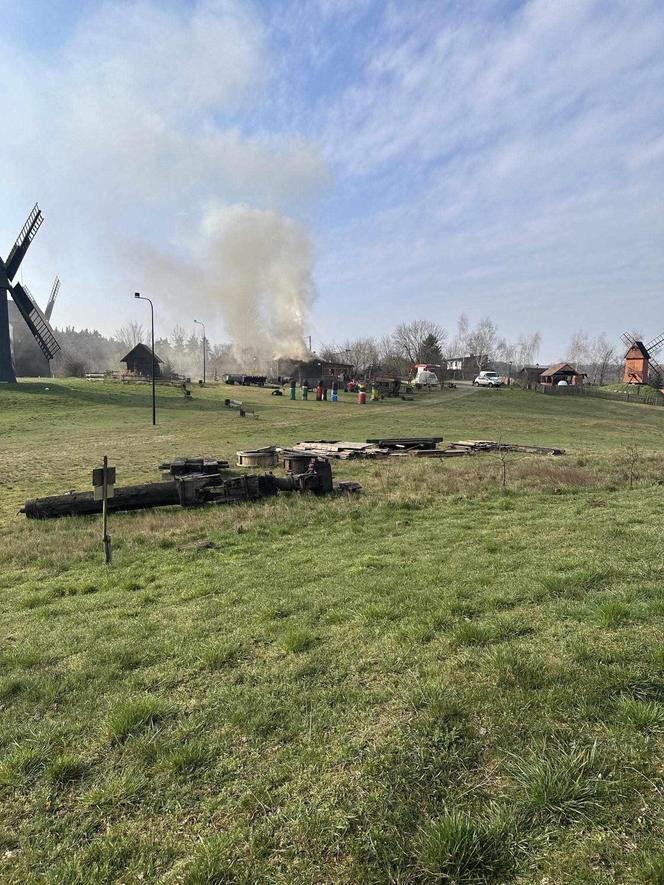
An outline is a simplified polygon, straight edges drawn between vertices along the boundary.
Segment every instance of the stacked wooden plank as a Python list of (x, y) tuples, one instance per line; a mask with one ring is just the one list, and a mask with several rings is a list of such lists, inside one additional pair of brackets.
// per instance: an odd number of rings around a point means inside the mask
[(372, 444), (349, 441), (337, 441), (315, 440), (301, 442), (291, 447), (288, 451), (306, 453), (307, 455), (339, 460), (385, 458), (391, 454), (389, 450), (381, 448)]

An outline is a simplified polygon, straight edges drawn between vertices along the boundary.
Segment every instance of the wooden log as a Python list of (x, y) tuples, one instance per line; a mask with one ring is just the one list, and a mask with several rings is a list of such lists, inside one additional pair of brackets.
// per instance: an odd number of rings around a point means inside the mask
[[(175, 482), (156, 482), (115, 488), (114, 496), (108, 499), (108, 512), (124, 511), (163, 506), (180, 505), (180, 499)], [(94, 500), (93, 493), (85, 491), (29, 500), (20, 511), (31, 519), (46, 519), (67, 516), (96, 514), (102, 512), (102, 500)]]

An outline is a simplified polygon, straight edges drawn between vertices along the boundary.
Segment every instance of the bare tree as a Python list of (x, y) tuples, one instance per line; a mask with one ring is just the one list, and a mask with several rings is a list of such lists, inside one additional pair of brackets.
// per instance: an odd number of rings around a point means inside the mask
[(114, 332), (114, 339), (120, 343), (128, 351), (134, 348), (137, 344), (142, 343), (146, 340), (146, 335), (143, 325), (135, 321), (131, 321), (121, 327)]
[(589, 334), (584, 330), (580, 329), (574, 333), (567, 350), (566, 359), (570, 364), (577, 368), (580, 366), (585, 366), (589, 360), (591, 345)]
[(318, 352), (319, 356), (324, 360), (330, 362), (343, 362), (347, 361), (345, 355), (342, 351), (341, 346), (333, 342), (326, 343), (321, 342)]
[(377, 343), (375, 339), (371, 337), (365, 337), (351, 340), (347, 339), (343, 343), (337, 350), (337, 357), (353, 365), (359, 374), (363, 374), (371, 366), (376, 365), (379, 361), (379, 355)]
[(567, 353), (567, 360), (579, 371), (585, 371), (592, 383), (600, 385), (606, 383), (608, 374), (616, 369), (617, 348), (610, 342), (604, 332), (593, 338), (584, 330), (578, 330), (572, 337)]
[(517, 340), (515, 356), (515, 363), (521, 368), (524, 366), (533, 364), (538, 356), (541, 344), (541, 335), (539, 331), (527, 333), (522, 333)]
[(590, 366), (592, 373), (592, 378), (593, 382), (601, 386), (605, 383), (610, 367), (616, 360), (616, 348), (608, 339), (605, 333), (601, 333), (591, 342), (590, 353)]
[(406, 373), (408, 366), (408, 362), (399, 351), (391, 335), (384, 335), (378, 342), (378, 356), (380, 366), (386, 371), (401, 375)]
[(537, 331), (528, 333), (521, 333), (515, 342), (511, 343), (504, 340), (499, 340), (496, 345), (494, 357), (506, 364), (508, 375), (513, 369), (517, 372), (526, 365), (532, 365), (539, 351), (541, 334)]
[(452, 342), (452, 348), (453, 355), (461, 355), (466, 351), (467, 341), (470, 331), (470, 326), (468, 318), (465, 313), (461, 313), (457, 320), (457, 331), (455, 337)]
[(493, 357), (506, 348), (504, 340), (499, 338), (497, 327), (490, 317), (481, 318), (474, 328), (469, 325), (467, 317), (463, 314), (459, 317), (458, 326), (458, 336), (464, 350), (474, 357), (478, 371), (484, 370)]
[(413, 322), (398, 324), (392, 336), (393, 342), (396, 352), (411, 364), (427, 362), (441, 362), (443, 353), (447, 340), (447, 333), (445, 329), (435, 322), (428, 320), (418, 320)]

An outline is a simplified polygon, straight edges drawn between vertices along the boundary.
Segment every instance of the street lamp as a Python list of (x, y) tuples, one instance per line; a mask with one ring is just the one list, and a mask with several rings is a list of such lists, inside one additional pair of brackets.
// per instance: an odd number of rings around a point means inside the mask
[(194, 323), (202, 326), (203, 330), (203, 386), (206, 382), (206, 337), (205, 326), (203, 322), (194, 319)]
[(151, 311), (151, 336), (152, 358), (152, 422), (153, 426), (156, 425), (156, 391), (155, 384), (156, 364), (154, 346), (154, 312), (152, 300), (143, 296), (138, 292), (134, 292), (134, 298), (147, 301), (150, 305)]

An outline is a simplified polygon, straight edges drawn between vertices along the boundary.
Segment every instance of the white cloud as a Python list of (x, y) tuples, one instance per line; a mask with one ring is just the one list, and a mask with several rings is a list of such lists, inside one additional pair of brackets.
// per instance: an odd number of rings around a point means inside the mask
[(55, 270), (63, 277), (62, 318), (73, 289), (67, 321), (114, 327), (120, 320), (105, 320), (102, 306), (115, 304), (108, 294), (132, 290), (144, 248), (170, 251), (175, 261), (189, 258), (200, 234), (200, 218), (211, 205), (248, 204), (261, 210), (288, 212), (315, 225), (319, 256), (317, 322), (325, 340), (351, 333), (383, 332), (417, 310), (450, 325), (463, 307), (471, 316), (495, 311), (505, 334), (540, 325), (556, 356), (569, 329), (601, 320), (608, 332), (658, 323), (664, 235), (664, 8), (658, 0), (576, 0), (572, 2), (480, 0), (471, 4), (433, 0), (405, 3), (376, 0), (276, 0), (268, 4), (206, 1), (183, 5), (115, 0), (95, 6), (63, 43), (48, 53), (0, 44), (3, 111), (12, 127), (0, 143), (0, 170), (12, 170), (0, 180), (3, 206), (18, 208), (0, 216), (0, 233), (8, 243), (34, 198), (41, 198), (48, 221), (29, 259), (29, 271), (46, 289)]
[[(321, 115), (327, 154), (338, 178), (374, 195), (373, 212), (360, 200), (351, 202), (335, 229), (326, 231), (320, 280), (322, 293), (334, 286), (356, 303), (359, 292), (382, 297), (384, 322), (388, 325), (417, 308), (406, 306), (409, 299), (448, 325), (461, 308), (473, 315), (494, 311), (509, 334), (523, 324), (541, 326), (553, 350), (569, 328), (603, 319), (615, 334), (630, 324), (630, 311), (651, 317), (656, 326), (656, 283), (664, 270), (664, 255), (654, 244), (664, 233), (661, 209), (664, 186), (661, 141), (664, 123), (664, 9), (657, 3), (628, 4), (590, 0), (567, 3), (532, 0), (511, 16), (474, 16), (467, 6), (419, 3), (415, 13), (401, 4), (392, 7), (366, 52), (358, 77)], [(368, 297), (355, 315), (360, 324), (372, 321)]]
[[(12, 123), (12, 137), (0, 140), (0, 168), (12, 170), (11, 179), (2, 185), (7, 204), (26, 212), (38, 197), (48, 220), (26, 264), (37, 289), (44, 290), (56, 269), (64, 281), (57, 320), (96, 325), (110, 332), (126, 312), (121, 295), (133, 288), (151, 285), (149, 280), (129, 276), (140, 271), (140, 254), (146, 245), (185, 258), (200, 230), (199, 221), (210, 202), (248, 202), (275, 210), (300, 210), (322, 191), (330, 175), (317, 149), (297, 134), (262, 131), (255, 125), (245, 132), (247, 118), (259, 112), (260, 98), (268, 83), (267, 45), (264, 27), (246, 3), (230, 0), (207, 0), (185, 9), (151, 0), (133, 3), (117, 1), (101, 5), (75, 29), (63, 45), (47, 54), (0, 45), (0, 81), (6, 86), (4, 110)], [(23, 217), (2, 215), (0, 233), (10, 242)], [(172, 306), (172, 318), (177, 320), (180, 304)]]

